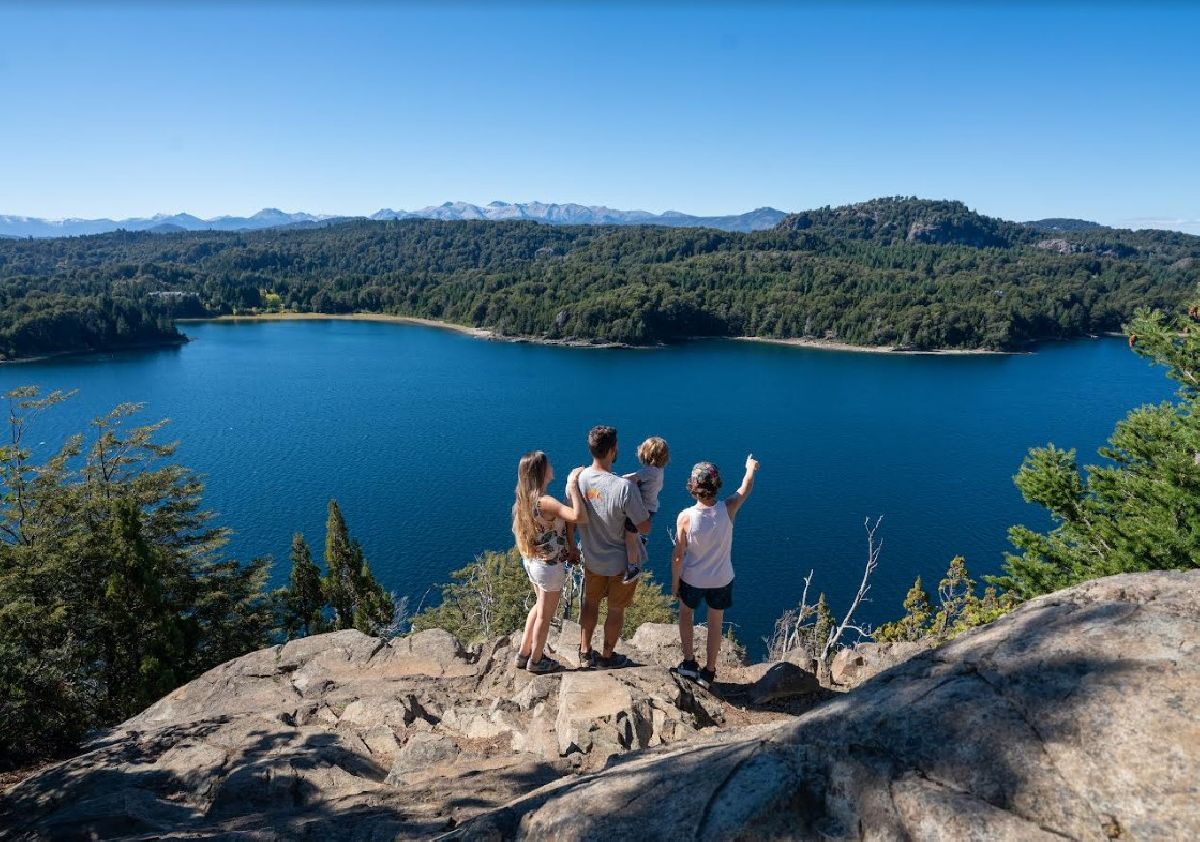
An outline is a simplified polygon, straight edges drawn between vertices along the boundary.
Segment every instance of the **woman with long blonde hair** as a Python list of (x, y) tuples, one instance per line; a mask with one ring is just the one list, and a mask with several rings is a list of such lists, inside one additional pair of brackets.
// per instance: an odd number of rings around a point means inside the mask
[(536, 600), (528, 615), (517, 659), (517, 667), (538, 674), (561, 670), (561, 664), (543, 654), (550, 624), (558, 604), (565, 581), (565, 566), (568, 556), (565, 524), (586, 524), (587, 515), (578, 484), (579, 467), (573, 470), (566, 482), (571, 505), (567, 506), (545, 492), (555, 475), (550, 461), (543, 451), (531, 451), (520, 458), (512, 514), (512, 528), (524, 567), (535, 592)]

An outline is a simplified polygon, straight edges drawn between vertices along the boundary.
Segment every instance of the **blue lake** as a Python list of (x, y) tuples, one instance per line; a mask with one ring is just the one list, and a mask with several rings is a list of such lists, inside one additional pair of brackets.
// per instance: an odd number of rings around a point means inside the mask
[[(742, 639), (757, 649), (779, 612), (795, 603), (808, 570), (839, 612), (858, 584), (865, 555), (863, 519), (883, 514), (881, 562), (860, 619), (875, 623), (898, 616), (904, 594), (918, 573), (934, 585), (953, 555), (964, 554), (975, 577), (999, 571), (1012, 523), (1045, 527), (1046, 515), (1023, 502), (1011, 479), (1028, 448), (1050, 442), (1077, 449), (1086, 463), (1129, 407), (1171, 397), (1171, 383), (1116, 339), (1049, 345), (1030, 355), (910, 356), (819, 351), (750, 342), (708, 341), (657, 350), (584, 350), (482, 341), (440, 329), (396, 324), (332, 321), (187, 324), (192, 341), (181, 348), (0, 365), (0, 387), (79, 388), (79, 396), (40, 420), (30, 437), (44, 456), (68, 434), (123, 400), (145, 403), (144, 420), (172, 419), (166, 435), (180, 440), (179, 459), (206, 477), (206, 503), (235, 533), (229, 550), (238, 557), (272, 554), (277, 583), (286, 578), (290, 536), (303, 530), (319, 555), (327, 500), (336, 496), (378, 576), (390, 588), (415, 600), (478, 552), (511, 546), (508, 517), (517, 459), (528, 448), (546, 449), (560, 474), (587, 460), (585, 433), (594, 422), (619, 427), (622, 453), (617, 469), (634, 470), (636, 443), (654, 433), (671, 445), (660, 523), (690, 502), (682, 487), (691, 464), (702, 458), (717, 461), (732, 492), (747, 451), (763, 462), (758, 488), (740, 517), (735, 537), (736, 605), (727, 614)], [(664, 525), (652, 535), (651, 567), (662, 581), (669, 572), (669, 544)]]

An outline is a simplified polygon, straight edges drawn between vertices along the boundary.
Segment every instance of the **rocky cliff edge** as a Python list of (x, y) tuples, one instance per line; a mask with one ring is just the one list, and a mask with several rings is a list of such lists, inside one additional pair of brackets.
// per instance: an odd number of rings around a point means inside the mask
[[(832, 694), (794, 664), (746, 666), (730, 658), (713, 695), (675, 678), (665, 668), (678, 660), (670, 627), (644, 627), (623, 648), (642, 665), (613, 672), (573, 672), (536, 677), (514, 670), (510, 638), (467, 651), (446, 633), (431, 631), (387, 642), (349, 631), (312, 637), (246, 655), (212, 670), (88, 745), (84, 753), (21, 781), (0, 800), (0, 834), (7, 838), (136, 838), (189, 837), (386, 839), (401, 838), (711, 839), (752, 838), (875, 839), (1200, 839), (1200, 572), (1126, 575), (1100, 580), (1028, 602), (1009, 615), (933, 651), (904, 651), (908, 659), (880, 671), (853, 654), (841, 659), (842, 672), (871, 676), (850, 693)], [(567, 622), (556, 640), (560, 657), (573, 650), (578, 628)]]

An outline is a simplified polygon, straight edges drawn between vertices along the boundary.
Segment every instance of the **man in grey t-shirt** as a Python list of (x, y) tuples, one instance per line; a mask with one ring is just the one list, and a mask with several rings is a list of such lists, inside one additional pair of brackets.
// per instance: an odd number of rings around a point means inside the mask
[[(611, 472), (617, 454), (617, 430), (607, 426), (596, 426), (589, 432), (588, 445), (593, 458), (592, 464), (579, 474), (579, 485), (588, 513), (588, 521), (579, 527), (584, 566), (584, 594), (580, 617), (582, 630), (579, 658), (580, 667), (620, 667), (629, 663), (624, 656), (614, 652), (623, 624), (625, 610), (632, 600), (638, 582), (623, 583), (627, 557), (625, 538), (625, 524), (627, 517), (643, 534), (650, 529), (649, 515), (635, 484)], [(592, 649), (592, 639), (598, 619), (599, 603), (606, 598), (609, 604), (604, 629), (603, 653), (598, 658)]]

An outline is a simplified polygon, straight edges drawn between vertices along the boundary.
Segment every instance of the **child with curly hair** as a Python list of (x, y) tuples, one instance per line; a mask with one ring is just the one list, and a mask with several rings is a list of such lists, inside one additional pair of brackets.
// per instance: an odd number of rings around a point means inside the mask
[[(652, 520), (659, 506), (659, 495), (664, 485), (664, 469), (669, 461), (669, 446), (663, 438), (655, 436), (647, 439), (638, 446), (637, 455), (642, 467), (637, 471), (622, 476), (637, 486), (644, 505)], [(622, 581), (627, 584), (636, 581), (642, 573), (642, 565), (646, 558), (646, 538), (630, 520), (625, 520), (625, 537), (627, 557), (626, 569)]]
[[(686, 487), (697, 503), (678, 514), (676, 543), (672, 558), (672, 595), (679, 598), (679, 626), (683, 659), (676, 672), (708, 689), (715, 680), (717, 658), (721, 647), (724, 610), (731, 608), (734, 573), (731, 560), (733, 526), (738, 512), (752, 491), (759, 464), (750, 454), (745, 461), (745, 474), (738, 491), (723, 500), (716, 499), (723, 482), (717, 466), (710, 462), (698, 462), (692, 470)], [(694, 613), (702, 601), (707, 603), (707, 639), (706, 666), (701, 670), (694, 656), (693, 631)]]

